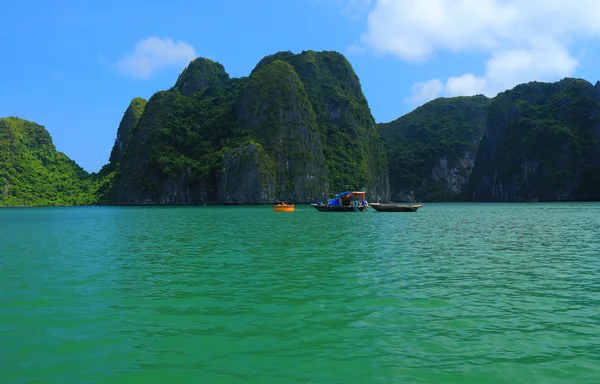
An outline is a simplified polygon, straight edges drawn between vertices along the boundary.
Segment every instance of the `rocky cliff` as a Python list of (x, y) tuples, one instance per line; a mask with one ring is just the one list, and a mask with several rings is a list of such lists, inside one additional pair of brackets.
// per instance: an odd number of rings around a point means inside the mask
[[(150, 98), (139, 119), (129, 130), (124, 128), (116, 142), (111, 162), (119, 162), (115, 175), (112, 197), (115, 204), (193, 204), (207, 202), (238, 203), (256, 203), (283, 200), (301, 202), (312, 202), (338, 190), (366, 188), (370, 196), (387, 199), (389, 188), (386, 161), (374, 121), (356, 75), (347, 60), (340, 53), (307, 51), (297, 55), (287, 52), (268, 56), (260, 62), (247, 78), (231, 79), (220, 64), (204, 58), (195, 59), (182, 73), (173, 88), (157, 93)], [(119, 137), (129, 137), (126, 144)]]
[(132, 100), (126, 110), (118, 128), (114, 145), (109, 158), (109, 163), (113, 169), (117, 167), (117, 166), (122, 160), (124, 156), (127, 144), (130, 142), (132, 130), (139, 120), (147, 103), (145, 99), (137, 97)]
[(600, 82), (594, 86), (585, 80), (568, 78), (555, 83), (534, 82), (520, 85), (491, 99), (481, 96), (449, 98), (439, 98), (390, 123), (377, 125), (386, 146), (390, 173), (391, 197), (394, 201), (529, 201), (600, 200)]
[[(238, 107), (238, 118), (245, 133), (259, 142), (265, 151), (259, 164), (270, 165), (271, 172), (262, 173), (274, 178), (273, 188), (268, 188), (263, 192), (264, 200), (268, 200), (270, 196), (283, 200), (296, 201), (314, 201), (322, 196), (323, 192), (328, 190), (328, 179), (316, 117), (303, 84), (292, 66), (285, 61), (275, 60), (251, 75)], [(230, 166), (223, 166), (220, 173), (225, 177), (230, 178), (232, 173), (239, 177), (244, 174), (241, 170)], [(220, 200), (230, 202), (234, 194), (227, 188), (219, 188)], [(246, 178), (258, 177), (249, 173), (245, 173)], [(264, 187), (272, 184), (263, 182)], [(238, 193), (237, 200), (242, 197)]]
[(50, 136), (43, 126), (15, 117), (0, 119), (0, 206), (20, 205), (153, 204), (262, 203), (284, 200), (294, 202), (313, 202), (344, 190), (365, 188), (369, 201), (523, 201), (600, 200), (600, 84), (570, 78), (554, 83), (528, 82), (491, 99), (481, 96), (436, 99), (390, 123), (375, 125), (358, 79), (347, 60), (340, 53), (307, 51), (300, 54), (282, 52), (263, 58), (247, 78), (230, 78), (221, 64), (201, 57), (191, 62), (171, 89), (157, 92), (149, 100), (133, 99), (123, 116), (108, 163), (98, 174), (88, 174), (54, 147)]
[(484, 133), (490, 101), (486, 96), (440, 98), (425, 104), (412, 112), (392, 122), (377, 125), (386, 147), (390, 174), (391, 201), (454, 201), (466, 199), (468, 182), (475, 163), (476, 156), (480, 141)]
[(471, 177), (468, 198), (472, 201), (546, 201), (569, 200), (600, 200), (600, 83), (595, 86), (584, 80), (568, 78), (556, 83), (544, 83), (534, 82), (520, 85), (495, 97), (489, 109), (485, 135), (482, 140)]
[(321, 139), (327, 172), (329, 188), (330, 192), (365, 188), (371, 200), (389, 199), (389, 180), (387, 162), (381, 140), (367, 101), (363, 93), (359, 79), (347, 59), (339, 53), (330, 51), (322, 52), (306, 51), (301, 54), (294, 54), (290, 52), (280, 52), (263, 58), (252, 72), (255, 73), (273, 61), (278, 60), (289, 63), (298, 75), (304, 86), (316, 117), (317, 126)]

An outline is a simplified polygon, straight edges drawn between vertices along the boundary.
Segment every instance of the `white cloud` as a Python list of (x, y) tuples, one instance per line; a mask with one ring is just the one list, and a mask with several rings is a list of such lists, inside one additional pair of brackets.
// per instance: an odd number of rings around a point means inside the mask
[(515, 49), (502, 51), (492, 56), (486, 64), (485, 81), (485, 85), (487, 92), (496, 93), (520, 83), (531, 81), (551, 79), (573, 75), (578, 65), (578, 61), (573, 57), (563, 45), (549, 40), (546, 44), (542, 43), (525, 49)]
[(368, 17), (368, 28), (360, 40), (378, 52), (394, 54), (406, 60), (417, 61), (427, 59), (436, 50), (455, 52), (468, 51), (492, 51), (510, 46), (514, 47), (531, 45), (541, 38), (564, 42), (576, 36), (600, 36), (600, 2), (592, 0), (420, 0), (378, 0)]
[[(472, 95), (485, 93), (485, 89), (486, 83), (485, 78), (475, 76), (475, 75), (469, 73), (458, 77), (450, 77), (447, 81), (444, 89), (446, 94), (450, 96), (467, 95)], [(431, 98), (425, 101), (431, 100)]]
[(426, 82), (417, 83), (413, 85), (411, 89), (412, 96), (404, 100), (414, 103), (422, 103), (436, 98), (441, 95), (444, 89), (443, 83), (438, 79), (433, 79)]
[[(468, 73), (448, 78), (440, 94), (445, 95), (467, 95), (481, 93), (492, 95), (523, 82), (534, 81), (550, 81), (574, 74), (579, 62), (568, 49), (575, 40), (600, 36), (600, 0), (452, 0), (374, 0), (368, 19), (367, 28), (361, 37), (361, 44), (377, 53), (390, 54), (408, 62), (422, 62), (430, 59), (438, 52), (460, 53), (469, 52), (488, 54), (484, 73), (479, 76)], [(419, 82), (413, 89), (411, 100), (422, 94), (422, 89), (418, 87)]]
[(492, 98), (498, 93), (522, 83), (560, 78), (573, 75), (578, 65), (578, 61), (570, 55), (568, 51), (561, 46), (550, 43), (529, 49), (519, 49), (502, 51), (494, 55), (486, 62), (485, 71), (482, 76), (477, 76), (471, 73), (467, 73), (457, 77), (450, 77), (443, 86), (437, 78), (429, 82), (439, 82), (440, 86), (438, 93), (423, 93), (417, 86), (424, 83), (416, 83), (411, 90), (413, 96), (409, 100), (416, 103), (429, 101), (439, 96), (469, 96), (477, 94), (484, 94)]
[(168, 67), (184, 67), (198, 56), (192, 46), (182, 41), (175, 42), (170, 38), (161, 38), (153, 36), (137, 42), (133, 51), (125, 55), (122, 59), (117, 62), (117, 68), (123, 74), (140, 79), (146, 79), (151, 77), (155, 72)]

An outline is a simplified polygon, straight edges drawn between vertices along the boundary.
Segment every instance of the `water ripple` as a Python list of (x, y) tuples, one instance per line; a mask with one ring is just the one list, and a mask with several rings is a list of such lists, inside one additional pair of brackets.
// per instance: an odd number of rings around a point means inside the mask
[(2, 302), (0, 309), (0, 382), (156, 382), (367, 383), (473, 382), (498, 383), (597, 383), (600, 379), (600, 204), (431, 204), (412, 214), (361, 213), (337, 214), (317, 212), (303, 205), (292, 214), (275, 214), (267, 207), (8, 209), (0, 211), (0, 262)]

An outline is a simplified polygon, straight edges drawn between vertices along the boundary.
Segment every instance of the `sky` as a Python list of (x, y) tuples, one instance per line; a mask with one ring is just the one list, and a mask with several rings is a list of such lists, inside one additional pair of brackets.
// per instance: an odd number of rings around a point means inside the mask
[(172, 87), (181, 71), (196, 57), (207, 57), (222, 64), (231, 77), (247, 76), (262, 57), (279, 51), (334, 50), (345, 55), (357, 73), (376, 122), (392, 121), (434, 98), (483, 94), (491, 97), (518, 84), (533, 81), (557, 81), (565, 77), (579, 77), (594, 83), (600, 79), (600, 0), (250, 0), (142, 1), (22, 0), (3, 3), (0, 19), (0, 117), (17, 116), (43, 125), (49, 131), (58, 150), (67, 154), (88, 172), (97, 172), (108, 160), (120, 120), (131, 99), (137, 97), (150, 98), (155, 92)]

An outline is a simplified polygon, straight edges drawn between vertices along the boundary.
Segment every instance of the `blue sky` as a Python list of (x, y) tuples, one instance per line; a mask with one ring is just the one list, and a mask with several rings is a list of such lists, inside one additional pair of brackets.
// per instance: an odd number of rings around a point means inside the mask
[(436, 0), (307, 0), (127, 1), (22, 0), (3, 4), (0, 16), (0, 44), (2, 55), (0, 62), (0, 117), (17, 116), (42, 124), (49, 130), (56, 146), (88, 171), (98, 171), (107, 161), (120, 120), (131, 99), (138, 96), (148, 99), (154, 92), (171, 87), (189, 60), (197, 56), (208, 57), (223, 64), (231, 77), (246, 76), (261, 58), (281, 50), (336, 50), (346, 55), (356, 71), (377, 123), (391, 121), (429, 100), (441, 96), (471, 95), (481, 93), (492, 96), (519, 83), (530, 81), (555, 81), (565, 77), (580, 77), (594, 83), (599, 77), (600, 2), (592, 0)]

